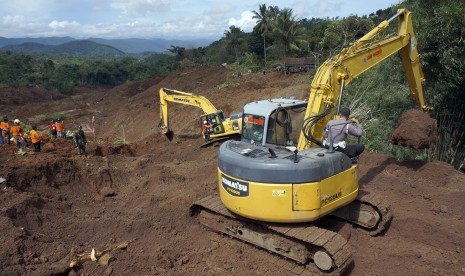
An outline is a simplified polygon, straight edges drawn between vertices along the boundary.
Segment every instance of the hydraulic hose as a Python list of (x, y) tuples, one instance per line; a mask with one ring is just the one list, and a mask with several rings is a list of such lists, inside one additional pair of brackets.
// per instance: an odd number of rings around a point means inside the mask
[(317, 144), (318, 146), (323, 147), (323, 143), (315, 138), (312, 134), (312, 129), (316, 123), (327, 115), (329, 114), (331, 107), (330, 109), (330, 104), (326, 104), (322, 112), (318, 114), (305, 119), (303, 126), (302, 131), (306, 139), (313, 143)]

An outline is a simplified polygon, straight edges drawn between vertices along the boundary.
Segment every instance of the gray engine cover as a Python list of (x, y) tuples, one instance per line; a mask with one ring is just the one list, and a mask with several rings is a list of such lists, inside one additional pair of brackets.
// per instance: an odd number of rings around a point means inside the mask
[[(291, 184), (296, 183), (317, 182), (339, 173), (350, 168), (352, 164), (350, 159), (345, 154), (338, 152), (329, 153), (327, 149), (321, 148), (312, 148), (298, 152), (296, 164), (294, 153), (283, 147), (267, 146), (268, 147), (253, 145), (239, 141), (235, 141), (229, 140), (222, 144), (219, 150), (218, 159), (218, 166), (221, 171), (231, 176), (242, 180), (266, 183), (287, 183)], [(276, 158), (272, 158), (268, 148), (271, 148), (276, 154)]]

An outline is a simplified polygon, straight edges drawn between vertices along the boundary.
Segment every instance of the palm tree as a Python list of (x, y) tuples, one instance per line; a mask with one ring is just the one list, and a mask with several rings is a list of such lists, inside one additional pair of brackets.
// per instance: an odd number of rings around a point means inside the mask
[(282, 9), (279, 13), (275, 21), (273, 21), (273, 35), (275, 38), (277, 46), (281, 52), (283, 58), (285, 57), (289, 50), (300, 51), (300, 45), (304, 44), (305, 40), (304, 29), (298, 25), (297, 19), (293, 14), (293, 9)]
[(270, 6), (267, 8), (266, 4), (263, 4), (259, 5), (259, 11), (252, 11), (253, 15), (254, 13), (253, 19), (256, 19), (256, 26), (254, 27), (254, 31), (260, 33), (262, 33), (261, 34), (263, 38), (264, 52), (265, 70), (266, 72), (266, 36), (269, 31), (271, 31), (272, 25), (273, 20), (274, 20), (279, 12), (279, 8), (276, 6)]
[(229, 30), (224, 31), (226, 45), (229, 48), (235, 53), (236, 59), (236, 61), (239, 57), (239, 49), (244, 40), (243, 32), (241, 31), (239, 27), (236, 27), (233, 25), (229, 27)]

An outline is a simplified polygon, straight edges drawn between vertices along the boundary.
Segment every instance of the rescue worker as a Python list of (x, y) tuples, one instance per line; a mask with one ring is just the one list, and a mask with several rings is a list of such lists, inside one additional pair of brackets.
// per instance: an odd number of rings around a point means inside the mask
[(37, 131), (37, 126), (33, 124), (32, 129), (30, 132), (31, 143), (33, 144), (34, 148), (34, 152), (39, 152), (41, 151), (40, 147), (41, 145), (40, 141), (40, 137)]
[(357, 161), (353, 158), (357, 157), (363, 152), (365, 148), (363, 144), (347, 144), (346, 139), (348, 134), (358, 137), (362, 137), (362, 127), (358, 120), (354, 118), (349, 119), (350, 117), (350, 108), (345, 107), (340, 110), (340, 118), (336, 120), (330, 120), (326, 126), (323, 134), (325, 138), (323, 145), (328, 148), (329, 148), (332, 139), (333, 149), (336, 151), (342, 152), (355, 161)]
[(26, 143), (23, 137), (24, 135), (23, 129), (21, 128), (19, 119), (15, 119), (14, 121), (14, 125), (12, 126), (11, 127), (11, 133), (18, 148), (20, 153), (23, 152), (23, 149)]
[(52, 120), (50, 126), (49, 125), (50, 129), (50, 132), (51, 138), (57, 138), (57, 128), (55, 122), (55, 120)]
[(8, 121), (8, 117), (5, 115), (2, 122), (0, 122), (0, 127), (1, 131), (0, 136), (2, 136), (3, 143), (8, 143), (8, 145), (11, 138), (10, 130), (10, 126)]
[(64, 124), (62, 120), (60, 119), (62, 118), (57, 118), (55, 125), (56, 125), (57, 137), (60, 138), (64, 138)]
[(86, 149), (87, 141), (83, 129), (82, 131), (82, 126), (80, 126), (79, 125), (78, 130), (74, 135), (74, 141), (76, 145), (78, 154), (81, 155), (83, 152), (87, 158), (87, 155)]
[(205, 141), (208, 142), (209, 140), (209, 138), (211, 130), (211, 126), (206, 119), (205, 121), (204, 119), (202, 131), (205, 138)]

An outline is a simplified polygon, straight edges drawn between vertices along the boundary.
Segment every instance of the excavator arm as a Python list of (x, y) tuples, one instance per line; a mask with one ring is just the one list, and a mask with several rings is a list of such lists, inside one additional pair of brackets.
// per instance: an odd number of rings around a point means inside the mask
[[(311, 85), (310, 95), (305, 116), (305, 122), (299, 139), (298, 150), (309, 148), (313, 145), (321, 145), (324, 127), (330, 119), (334, 106), (340, 108), (344, 87), (349, 84), (352, 80), (395, 53), (399, 51), (412, 97), (416, 104), (425, 110), (431, 109), (425, 102), (423, 90), (424, 77), (419, 59), (416, 40), (411, 19), (411, 13), (405, 9), (399, 9), (397, 14), (388, 20), (383, 21), (375, 28), (354, 43), (323, 63), (317, 71)], [(384, 31), (395, 18), (399, 19), (397, 35), (374, 41), (375, 36)]]
[(176, 90), (164, 88), (159, 89), (160, 102), (160, 121), (159, 126), (164, 134), (170, 133), (168, 112), (169, 110), (169, 102), (172, 102), (187, 105), (195, 106), (201, 108), (205, 114), (209, 114), (219, 112), (209, 100), (202, 96)]

